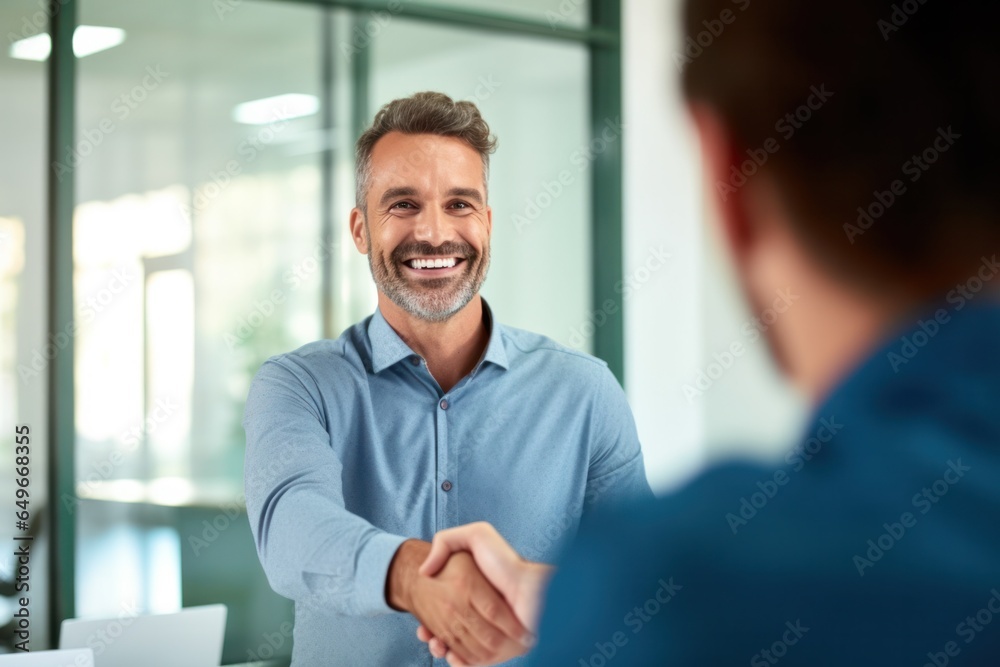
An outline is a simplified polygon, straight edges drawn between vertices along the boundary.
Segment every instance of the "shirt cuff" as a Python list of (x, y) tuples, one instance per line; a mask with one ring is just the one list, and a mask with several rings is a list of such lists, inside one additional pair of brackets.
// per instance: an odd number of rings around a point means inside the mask
[(398, 611), (389, 606), (385, 598), (385, 589), (389, 566), (400, 545), (409, 538), (387, 533), (379, 533), (370, 538), (358, 555), (358, 562), (356, 574), (356, 591), (357, 613), (370, 616), (379, 614), (398, 613)]

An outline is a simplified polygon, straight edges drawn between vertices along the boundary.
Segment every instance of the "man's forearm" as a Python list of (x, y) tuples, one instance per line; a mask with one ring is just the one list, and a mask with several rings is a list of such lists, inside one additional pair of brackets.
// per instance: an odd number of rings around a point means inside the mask
[(416, 539), (409, 539), (402, 543), (391, 561), (386, 578), (386, 602), (393, 608), (399, 611), (412, 612), (410, 593), (413, 581), (419, 576), (418, 571), (431, 549), (431, 543)]

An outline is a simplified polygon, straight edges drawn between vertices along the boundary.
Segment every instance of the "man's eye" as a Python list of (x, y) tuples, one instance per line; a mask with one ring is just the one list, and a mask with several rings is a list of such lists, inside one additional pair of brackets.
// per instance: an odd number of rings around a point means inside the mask
[(470, 208), (469, 204), (465, 202), (455, 202), (451, 205), (455, 208), (465, 209)]
[(409, 202), (403, 201), (405, 202), (398, 202), (390, 207), (393, 208), (402, 208), (407, 209), (412, 208), (412, 204)]

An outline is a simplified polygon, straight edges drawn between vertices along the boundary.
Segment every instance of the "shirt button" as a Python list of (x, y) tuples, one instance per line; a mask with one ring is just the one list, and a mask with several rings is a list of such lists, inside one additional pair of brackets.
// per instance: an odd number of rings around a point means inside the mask
[(451, 490), (453, 486), (451, 482), (447, 480), (446, 480), (442, 483), (441, 488), (446, 492), (447, 492)]
[(411, 364), (415, 366), (419, 365), (420, 363), (420, 357), (419, 357), (415, 355), (410, 358), (410, 360)]
[(449, 404), (447, 400), (446, 399), (442, 399), (439, 404), (441, 409), (443, 410), (447, 410), (449, 406)]

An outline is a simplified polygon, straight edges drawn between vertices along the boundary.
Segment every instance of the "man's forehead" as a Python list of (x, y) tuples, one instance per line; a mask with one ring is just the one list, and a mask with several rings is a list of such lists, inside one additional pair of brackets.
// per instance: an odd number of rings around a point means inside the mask
[(469, 187), (482, 189), (483, 185), (482, 163), (477, 153), (467, 146), (470, 156), (456, 150), (406, 151), (404, 146), (396, 147), (390, 145), (389, 150), (373, 151), (371, 164), (373, 181), (377, 188), (403, 187), (424, 188), (433, 187), (437, 189), (455, 187)]
[(470, 145), (460, 138), (430, 134), (407, 134), (394, 131), (386, 134), (375, 143), (372, 149), (371, 158), (373, 165), (386, 169), (414, 168), (422, 165), (429, 166), (436, 163), (453, 164), (458, 168), (481, 165), (482, 160), (478, 152)]
[(481, 171), (477, 172), (466, 172), (456, 169), (429, 170), (425, 169), (376, 169), (372, 171), (371, 187), (373, 191), (408, 188), (418, 192), (426, 191), (433, 192), (461, 188), (481, 191), (485, 189)]

